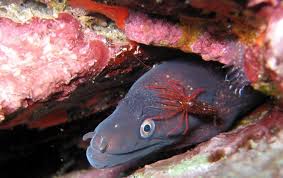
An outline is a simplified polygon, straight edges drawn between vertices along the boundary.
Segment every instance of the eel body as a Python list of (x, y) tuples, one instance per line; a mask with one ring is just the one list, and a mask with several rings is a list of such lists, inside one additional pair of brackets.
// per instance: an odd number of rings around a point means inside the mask
[(215, 63), (203, 62), (196, 59), (179, 59), (165, 62), (155, 66), (135, 82), (124, 99), (120, 102), (115, 110), (111, 115), (98, 125), (94, 131), (86, 134), (83, 139), (91, 139), (86, 155), (91, 165), (97, 168), (103, 168), (112, 167), (133, 160), (139, 160), (151, 154), (159, 151), (179, 149), (182, 147), (188, 147), (207, 140), (221, 132), (225, 131), (230, 128), (236, 119), (244, 115), (263, 102), (265, 98), (262, 94), (254, 90), (249, 86), (245, 86), (240, 94), (233, 91), (230, 82), (225, 80), (225, 69)]

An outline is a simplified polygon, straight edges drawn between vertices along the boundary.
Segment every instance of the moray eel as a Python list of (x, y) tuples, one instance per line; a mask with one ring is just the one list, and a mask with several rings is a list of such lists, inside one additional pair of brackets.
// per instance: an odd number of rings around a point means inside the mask
[(90, 143), (86, 153), (88, 160), (93, 167), (100, 168), (112, 167), (129, 161), (141, 159), (153, 153), (170, 150), (178, 149), (191, 146), (207, 140), (221, 132), (225, 131), (231, 127), (235, 120), (250, 111), (265, 100), (265, 97), (260, 93), (254, 90), (249, 86), (245, 86), (240, 93), (235, 93), (231, 83), (225, 79), (225, 71), (221, 66), (214, 63), (205, 62), (195, 59), (176, 59), (178, 60), (164, 62), (155, 66), (135, 82), (123, 100), (118, 105), (113, 113), (97, 126), (95, 130), (84, 135), (84, 140), (91, 139)]

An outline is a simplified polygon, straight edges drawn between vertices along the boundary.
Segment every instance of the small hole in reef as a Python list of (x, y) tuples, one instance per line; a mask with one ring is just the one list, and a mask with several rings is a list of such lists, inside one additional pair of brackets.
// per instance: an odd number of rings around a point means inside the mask
[(209, 162), (215, 162), (219, 160), (225, 156), (225, 154), (224, 150), (217, 150), (209, 156), (208, 159)]

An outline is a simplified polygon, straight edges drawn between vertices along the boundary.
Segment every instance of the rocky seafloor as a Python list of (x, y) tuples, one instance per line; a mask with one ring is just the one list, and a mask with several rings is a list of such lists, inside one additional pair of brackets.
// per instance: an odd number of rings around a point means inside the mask
[[(244, 1), (224, 0), (212, 2), (207, 0), (175, 1), (135, 1), (127, 0), (119, 1), (111, 0), (107, 1), (73, 0), (66, 1), (46, 0), (37, 1), (5, 0), (0, 2), (0, 130), (0, 139), (1, 143), (0, 154), (1, 177), (127, 177), (277, 177), (283, 177), (283, 111), (282, 107), (283, 79), (283, 47), (283, 2), (279, 0), (248, 0)], [(112, 112), (117, 104), (124, 96), (132, 83), (155, 64), (165, 60), (171, 60), (178, 56), (192, 57), (193, 54), (206, 61), (218, 61), (226, 67), (232, 67), (229, 80), (235, 83), (234, 93), (241, 92), (241, 87), (250, 84), (256, 89), (266, 94), (269, 98), (265, 104), (235, 123), (232, 129), (194, 147), (168, 156), (157, 156), (149, 163), (137, 165), (125, 164), (113, 168), (101, 169), (90, 168), (85, 156), (86, 142), (82, 141), (82, 136), (93, 129)], [(236, 79), (231, 77), (234, 71), (240, 72)]]

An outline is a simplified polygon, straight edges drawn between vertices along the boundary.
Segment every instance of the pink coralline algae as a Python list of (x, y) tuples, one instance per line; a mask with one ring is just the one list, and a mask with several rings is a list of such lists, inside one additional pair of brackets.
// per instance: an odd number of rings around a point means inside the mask
[(276, 81), (281, 91), (283, 91), (283, 81), (282, 83), (283, 77), (283, 32), (282, 34), (283, 28), (283, 10), (282, 8), (278, 8), (274, 10), (273, 11), (270, 17), (267, 30), (266, 40), (267, 50), (265, 55), (266, 63), (266, 67), (274, 73), (272, 76), (272, 80)]
[(255, 44), (249, 46), (245, 54), (244, 69), (247, 75), (250, 80), (257, 88), (265, 90), (267, 93), (278, 96), (282, 96), (283, 86), (282, 80), (283, 78), (283, 64), (283, 49), (282, 51), (283, 39), (282, 31), (283, 29), (283, 10), (281, 6), (276, 7), (267, 7), (263, 9), (259, 12), (259, 16), (266, 20), (266, 25), (264, 26), (266, 30), (264, 34), (261, 35)]
[(177, 47), (183, 33), (181, 28), (179, 26), (162, 20), (152, 19), (143, 13), (131, 12), (129, 17), (126, 21), (125, 28), (125, 33), (127, 37), (131, 40), (141, 43), (149, 45), (149, 44), (166, 46)]
[(4, 114), (9, 114), (21, 107), (26, 107), (35, 102), (45, 100), (51, 95), (56, 93), (59, 94), (61, 99), (66, 96), (75, 89), (77, 84), (81, 83), (88, 78), (79, 79), (84, 76), (89, 76), (97, 74), (107, 65), (113, 53), (106, 45), (106, 40), (89, 30), (83, 30), (77, 20), (72, 16), (66, 13), (62, 13), (55, 19), (41, 19), (36, 17), (25, 23), (20, 24), (6, 18), (0, 18), (0, 88), (1, 92), (0, 97), (0, 103)]
[(180, 49), (185, 52), (190, 52), (198, 54), (205, 60), (212, 60), (221, 62), (225, 64), (238, 64), (242, 59), (244, 51), (244, 44), (236, 40), (234, 35), (230, 33), (224, 33), (219, 37), (214, 36), (220, 28), (208, 23), (206, 27), (204, 24), (200, 25), (201, 23), (195, 23), (190, 24), (190, 21), (185, 22), (189, 24), (185, 25), (175, 24), (162, 19), (158, 19), (150, 18), (149, 16), (142, 13), (134, 12), (132, 11), (126, 21), (125, 28), (125, 33), (128, 38), (139, 43), (150, 45), (163, 46)]

